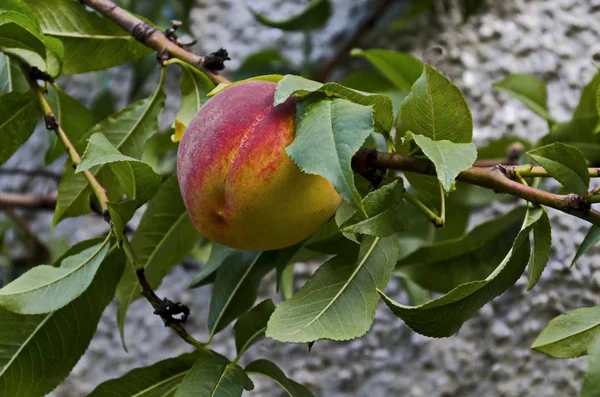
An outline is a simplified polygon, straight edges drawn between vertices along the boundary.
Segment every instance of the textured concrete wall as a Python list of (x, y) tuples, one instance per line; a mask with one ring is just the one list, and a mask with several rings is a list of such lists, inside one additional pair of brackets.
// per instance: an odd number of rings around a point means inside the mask
[[(322, 396), (409, 396), (416, 397), (469, 396), (502, 397), (519, 396), (575, 396), (586, 366), (585, 359), (556, 360), (531, 351), (529, 346), (548, 321), (557, 314), (580, 307), (600, 304), (599, 254), (582, 259), (573, 270), (568, 269), (576, 243), (582, 240), (585, 227), (578, 221), (551, 212), (553, 223), (553, 256), (539, 285), (527, 294), (525, 278), (466, 323), (457, 336), (446, 339), (428, 339), (413, 333), (384, 307), (379, 308), (373, 328), (364, 338), (344, 343), (318, 342), (309, 355), (305, 345), (286, 345), (267, 340), (252, 348), (247, 358), (267, 357), (278, 363), (290, 375)], [(600, 0), (506, 0), (501, 2), (489, 1), (489, 11), (459, 26), (456, 9), (438, 17), (441, 27), (430, 27), (427, 18), (411, 33), (375, 33), (363, 47), (397, 48), (411, 51), (427, 59), (452, 79), (463, 91), (473, 111), (475, 122), (475, 139), (479, 143), (510, 133), (534, 139), (544, 134), (546, 127), (544, 122), (507, 95), (492, 91), (490, 85), (511, 72), (535, 73), (548, 83), (550, 109), (557, 119), (566, 120), (577, 103), (579, 92), (595, 71), (591, 61), (600, 57)], [(52, 396), (81, 396), (102, 381), (119, 375), (134, 367), (146, 365), (189, 349), (153, 316), (148, 305), (140, 301), (132, 305), (127, 330), (129, 354), (122, 350), (115, 323), (115, 306), (110, 306), (88, 351), (64, 384)], [(247, 12), (243, 0), (200, 0), (193, 14), (195, 35), (200, 37), (205, 50), (227, 47), (234, 59), (230, 65), (235, 68), (245, 56), (265, 47), (280, 47), (296, 64), (301, 61), (302, 36), (259, 27)], [(369, 0), (335, 0), (335, 13), (328, 27), (314, 36), (316, 60), (324, 60), (369, 9)], [(189, 329), (196, 331), (199, 338), (206, 337), (206, 322), (210, 292), (208, 288), (190, 291), (184, 290), (191, 274), (180, 268), (166, 278), (159, 292), (189, 305), (193, 310)], [(299, 7), (292, 1), (261, 0), (253, 2), (256, 8), (273, 16), (288, 14)], [(215, 347), (232, 358), (234, 351), (228, 331), (218, 335)], [(260, 379), (256, 384), (257, 396), (280, 396), (282, 391)], [(44, 142), (37, 134), (25, 150), (42, 153)], [(400, 299), (405, 298), (398, 285), (392, 281), (388, 291)], [(477, 216), (475, 222), (501, 207), (494, 207)], [(360, 67), (362, 61), (348, 61), (347, 67)], [(65, 232), (73, 229), (73, 223), (61, 226)], [(444, 57), (438, 57), (436, 48), (444, 48)], [(306, 275), (310, 269), (303, 265), (299, 270)], [(264, 296), (273, 292), (265, 289)]]

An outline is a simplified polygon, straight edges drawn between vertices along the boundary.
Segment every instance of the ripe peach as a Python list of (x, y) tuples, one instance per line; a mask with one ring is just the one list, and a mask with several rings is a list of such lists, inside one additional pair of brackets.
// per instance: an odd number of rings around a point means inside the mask
[(213, 241), (239, 249), (250, 250), (265, 250), (278, 249), (298, 243), (318, 230), (334, 213), (341, 199), (331, 184), (321, 176), (311, 175), (302, 172), (284, 151), (295, 137), (295, 98), (291, 98), (283, 104), (273, 107), (276, 83), (262, 81), (250, 81), (227, 88), (208, 101), (195, 116), (187, 127), (179, 146), (177, 168), (179, 184), (185, 204), (194, 225), (202, 234)]

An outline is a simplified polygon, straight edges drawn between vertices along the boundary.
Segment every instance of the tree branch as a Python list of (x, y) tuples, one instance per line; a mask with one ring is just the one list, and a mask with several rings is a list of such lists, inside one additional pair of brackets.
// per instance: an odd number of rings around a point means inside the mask
[[(541, 167), (534, 167), (530, 165), (520, 166), (499, 166), (492, 167), (473, 167), (462, 172), (458, 175), (457, 180), (493, 190), (497, 193), (506, 193), (523, 199), (529, 202), (550, 207), (585, 220), (595, 225), (600, 225), (600, 212), (591, 208), (589, 202), (576, 194), (560, 195), (554, 194), (519, 183), (511, 179), (511, 175), (547, 177), (551, 176)], [(353, 168), (360, 174), (374, 170), (394, 169), (429, 175), (435, 175), (435, 167), (429, 159), (411, 157), (390, 153), (377, 151), (373, 149), (362, 149), (353, 157)], [(590, 168), (590, 175), (594, 177), (600, 176), (600, 168)]]
[(385, 15), (385, 9), (397, 0), (382, 0), (369, 17), (364, 20), (358, 27), (343, 47), (341, 47), (325, 66), (322, 70), (315, 75), (315, 80), (320, 81), (325, 81), (334, 69), (345, 60), (351, 50), (358, 45), (362, 37), (372, 29), (377, 23), (380, 18)]
[(5, 192), (0, 192), (0, 207), (5, 208), (15, 208), (39, 210), (53, 210), (56, 205), (56, 194), (52, 194), (43, 196), (28, 194), (11, 193)]
[[(215, 72), (214, 63), (214, 57), (204, 57), (194, 54), (168, 38), (165, 34), (108, 0), (80, 0), (80, 2), (92, 8), (100, 13), (120, 26), (140, 42), (158, 52), (159, 56), (167, 55), (170, 57), (178, 58), (196, 68), (205, 74), (216, 84), (225, 83), (230, 83), (229, 80)], [(218, 56), (218, 52), (213, 54)]]

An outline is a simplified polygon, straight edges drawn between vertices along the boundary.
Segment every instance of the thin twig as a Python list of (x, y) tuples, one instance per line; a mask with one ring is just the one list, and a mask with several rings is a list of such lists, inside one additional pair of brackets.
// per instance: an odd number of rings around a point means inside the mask
[[(522, 166), (506, 167), (500, 166), (486, 168), (476, 167), (465, 170), (458, 175), (457, 180), (493, 190), (497, 193), (504, 193), (512, 195), (533, 203), (550, 207), (585, 220), (595, 225), (600, 225), (600, 212), (591, 208), (590, 201), (581, 197), (576, 194), (558, 195), (518, 183), (509, 177), (517, 171), (522, 176), (536, 176), (547, 177), (551, 176), (542, 167)], [(435, 175), (435, 167), (429, 159), (411, 157), (368, 149), (362, 149), (353, 157), (353, 165), (359, 165), (358, 173), (365, 169), (393, 169), (429, 175)], [(599, 177), (598, 168), (590, 168), (590, 176)]]
[(0, 207), (5, 208), (14, 208), (38, 210), (53, 210), (56, 205), (56, 194), (42, 195), (25, 194), (4, 192), (0, 192)]
[(60, 180), (61, 174), (51, 171), (47, 169), (39, 168), (41, 169), (31, 169), (9, 168), (0, 168), (0, 175), (19, 175), (31, 177), (41, 177), (55, 180), (56, 181)]
[(319, 71), (315, 76), (315, 80), (320, 81), (324, 81), (328, 78), (332, 71), (344, 61), (352, 49), (358, 45), (362, 37), (377, 25), (378, 20), (385, 15), (386, 8), (397, 0), (382, 0), (369, 17), (364, 20), (353, 33), (344, 46), (339, 49), (322, 70)]
[(428, 207), (415, 196), (407, 191), (403, 192), (403, 198), (412, 204), (423, 213), (432, 224), (437, 228), (443, 226), (444, 224), (443, 220), (437, 215)]
[(166, 56), (180, 59), (193, 66), (205, 74), (212, 81), (216, 84), (225, 83), (229, 83), (230, 81), (209, 68), (206, 63), (209, 59), (195, 54), (184, 48), (168, 38), (161, 32), (152, 26), (108, 0), (79, 0), (84, 4), (94, 9), (120, 26), (140, 42), (158, 52), (159, 56)]

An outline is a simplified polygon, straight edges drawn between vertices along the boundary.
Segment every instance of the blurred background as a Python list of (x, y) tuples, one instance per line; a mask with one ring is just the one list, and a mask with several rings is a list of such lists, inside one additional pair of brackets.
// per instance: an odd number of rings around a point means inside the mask
[[(325, 24), (310, 31), (287, 31), (263, 25), (258, 19), (282, 20), (302, 12), (312, 0), (122, 0), (118, 3), (168, 29), (172, 18), (184, 22), (177, 32), (183, 42), (198, 39), (193, 51), (202, 54), (226, 48), (231, 58), (223, 73), (231, 80), (272, 73), (294, 73), (317, 79), (343, 81), (356, 72), (365, 79), (376, 74), (364, 57), (340, 56), (342, 48), (384, 48), (409, 52), (429, 63), (449, 77), (463, 92), (474, 114), (474, 140), (479, 145), (506, 135), (517, 135), (533, 141), (547, 133), (547, 123), (518, 102), (490, 86), (510, 73), (533, 73), (548, 84), (549, 110), (558, 121), (569, 119), (583, 88), (596, 72), (594, 61), (600, 62), (600, 0), (436, 0), (331, 0), (331, 6), (311, 16), (310, 21)], [(586, 229), (580, 221), (552, 212), (553, 246), (551, 259), (539, 285), (526, 294), (526, 279), (486, 306), (451, 339), (429, 339), (414, 333), (382, 306), (370, 333), (361, 339), (343, 343), (318, 341), (310, 353), (305, 345), (287, 345), (267, 339), (252, 348), (243, 361), (263, 357), (275, 361), (287, 374), (321, 396), (395, 396), (428, 397), (474, 396), (495, 397), (528, 396), (576, 396), (586, 364), (585, 359), (557, 360), (532, 351), (528, 347), (551, 318), (570, 309), (600, 304), (600, 251), (597, 247), (571, 270), (568, 266)], [(56, 397), (81, 397), (103, 381), (190, 349), (155, 317), (146, 301), (136, 301), (130, 309), (126, 330), (129, 352), (123, 351), (116, 324), (116, 305), (108, 306), (91, 346), (66, 381), (50, 395)], [(92, 216), (66, 220), (49, 232), (52, 210), (0, 210), (0, 286), (36, 264), (48, 262), (75, 242), (106, 232), (107, 226)], [(61, 77), (58, 83), (64, 90), (92, 108), (99, 119), (154, 90), (159, 75), (154, 54), (137, 62), (99, 73)], [(50, 197), (56, 190), (65, 157), (46, 168), (44, 158), (48, 142), (46, 131), (40, 124), (31, 139), (0, 169), (0, 192), (24, 193)], [(188, 291), (189, 280), (201, 266), (198, 258), (190, 258), (166, 277), (158, 293), (190, 306), (192, 312), (188, 327), (199, 339), (206, 338), (210, 286)], [(149, 155), (164, 173), (175, 166), (173, 146), (164, 144), (178, 106), (179, 80), (175, 70), (166, 78), (167, 110), (160, 118), (165, 134), (149, 144)], [(231, 357), (235, 356), (232, 336), (226, 331), (217, 335), (214, 349)], [(283, 396), (275, 385), (256, 378), (255, 396)], [(503, 203), (474, 212), (469, 221), (470, 227), (502, 209)], [(301, 280), (314, 270), (308, 264), (295, 267)], [(388, 288), (392, 295), (403, 297), (401, 286), (393, 281)], [(264, 283), (262, 297), (274, 297), (273, 285)], [(32, 170), (32, 175), (23, 175), (23, 170)], [(330, 60), (339, 59), (331, 69)]]

